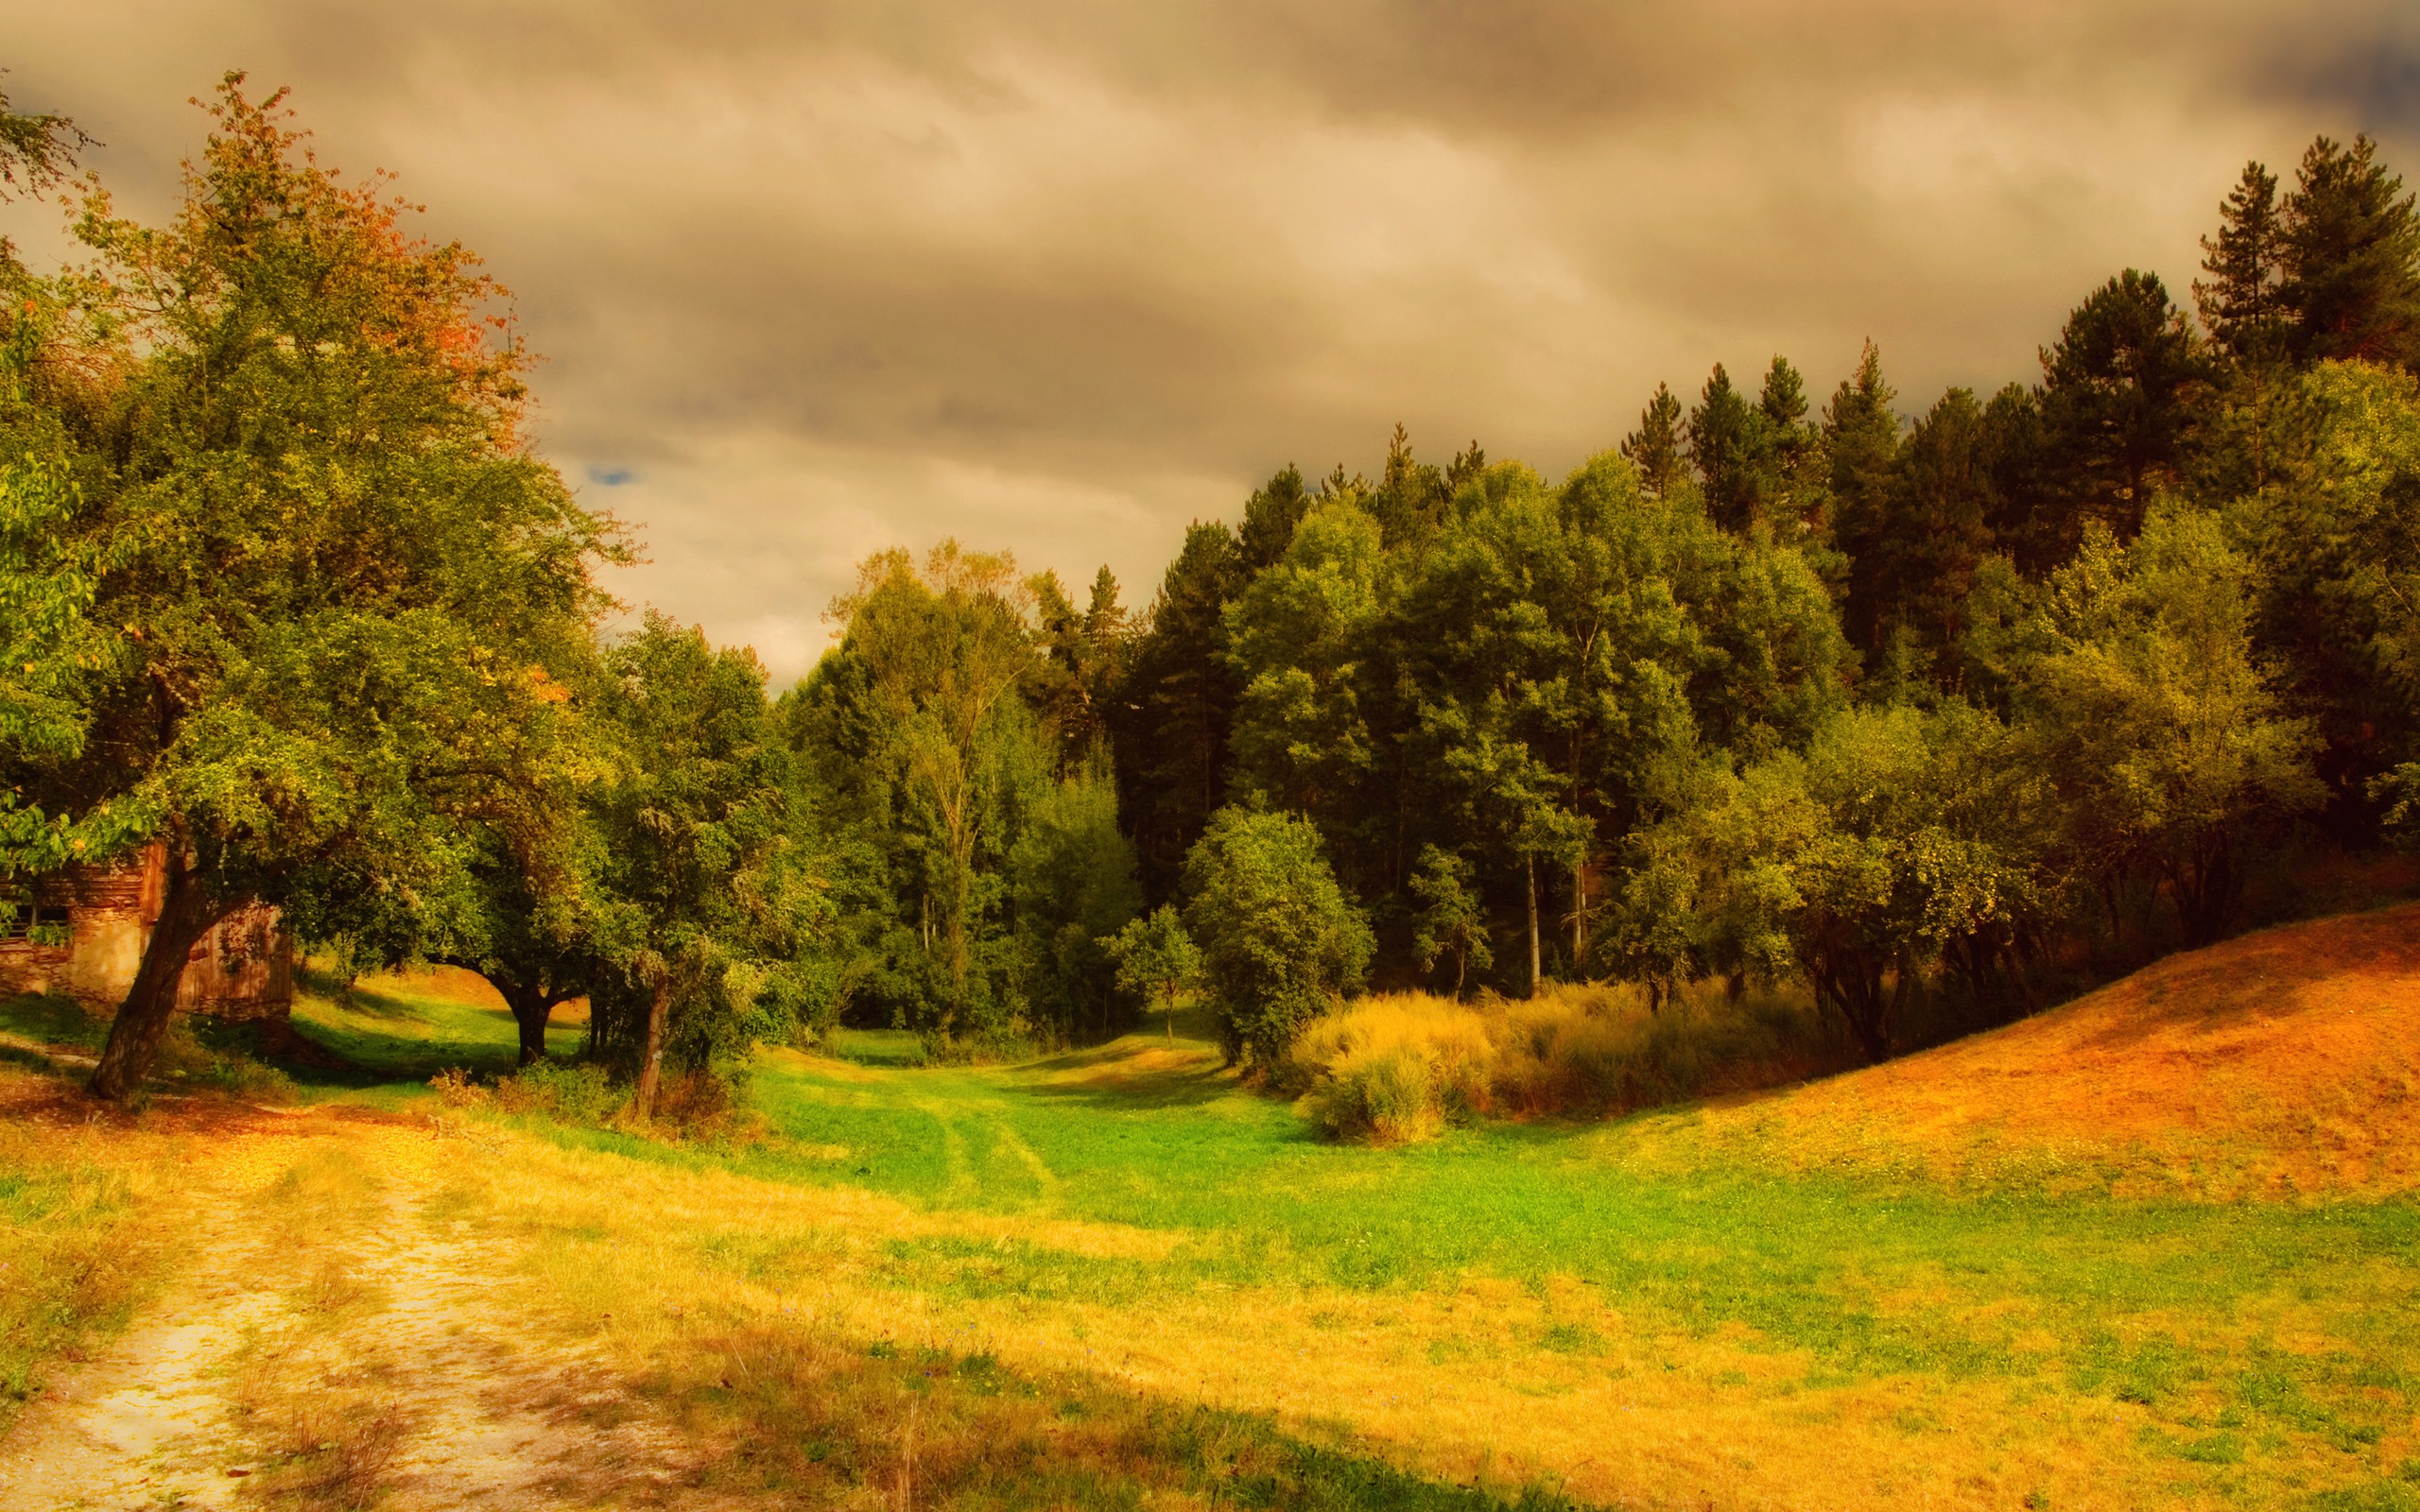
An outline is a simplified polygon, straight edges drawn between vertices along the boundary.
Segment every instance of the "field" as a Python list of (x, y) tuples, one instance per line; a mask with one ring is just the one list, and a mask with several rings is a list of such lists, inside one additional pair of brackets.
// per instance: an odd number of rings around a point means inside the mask
[[(242, 1495), (265, 1503), (434, 1505), (482, 1473), (493, 1505), (683, 1504), (1863, 1507), (2420, 1507), (2419, 1211), (2410, 1153), (2420, 1128), (2420, 910), (2404, 908), (2272, 932), (2169, 962), (2061, 1010), (1872, 1072), (1604, 1124), (1480, 1124), (1395, 1150), (1325, 1143), (1287, 1105), (1237, 1087), (1201, 1039), (1144, 1033), (1095, 1050), (1003, 1069), (916, 1069), (893, 1036), (844, 1035), (834, 1057), (766, 1051), (750, 1087), (754, 1127), (683, 1143), (436, 1099), (421, 1084), (439, 1064), (509, 1065), (510, 1022), (458, 979), (383, 982), (296, 1015), (370, 1074), (298, 1081), (291, 1108), (263, 1112), (213, 1092), (93, 1123), (26, 1049), (4, 1074), (9, 1264), (8, 1385), (36, 1401), (0, 1444), (0, 1506), (27, 1505), (26, 1466), (57, 1468), (77, 1404), (98, 1399), (58, 1356), (145, 1357), (147, 1317), (193, 1317), (202, 1290), (246, 1276), (254, 1311), (221, 1328), (222, 1374), (195, 1369), (182, 1428), (146, 1450), (155, 1492), (246, 1468)], [(22, 1000), (7, 1010), (18, 1040), (73, 1045), (74, 1026)]]

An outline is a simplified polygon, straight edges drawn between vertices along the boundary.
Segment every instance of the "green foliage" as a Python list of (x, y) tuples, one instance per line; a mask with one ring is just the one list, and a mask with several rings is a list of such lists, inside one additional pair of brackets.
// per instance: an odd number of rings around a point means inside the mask
[(1163, 904), (1147, 916), (1133, 918), (1115, 935), (1098, 942), (1115, 966), (1117, 988), (1147, 1003), (1155, 1002), (1171, 1015), (1167, 1033), (1173, 1038), (1172, 1016), (1176, 998), (1192, 988), (1201, 975), (1201, 956), (1173, 906)]
[(1107, 943), (1134, 922), (1141, 907), (1132, 846), (1118, 830), (1115, 789), (1105, 770), (1087, 768), (1042, 793), (1029, 806), (1010, 854), (1016, 954), (1027, 1011), (1057, 1039), (1097, 1022), (1104, 1039), (1111, 1033), (1115, 992), (1123, 986), (1123, 969)]
[(2325, 363), (2300, 379), (2293, 396), (2309, 430), (2286, 469), (2289, 477), (2248, 520), (2256, 539), (2261, 640), (2281, 652), (2296, 702), (2313, 715), (2334, 756), (2328, 764), (2352, 787), (2420, 754), (2420, 383), (2406, 373), (2364, 364)]
[(2412, 368), (2420, 365), (2420, 212), (2400, 180), (2376, 160), (2376, 144), (2363, 134), (2346, 147), (2324, 136), (2315, 139), (2299, 164), (2297, 185), (2280, 215), (2278, 302), (2292, 318), (2291, 342), (2296, 355), (2305, 361), (2355, 360)]
[(83, 737), (5, 750), (6, 785), (103, 854), (148, 837), (167, 847), (169, 885), (151, 955), (95, 1085), (123, 1093), (139, 1075), (186, 949), (210, 921), (248, 900), (280, 901), (329, 869), (373, 887), (406, 888), (438, 880), (465, 843), (465, 820), (531, 788), (556, 707), (549, 670), (585, 642), (605, 601), (590, 574), (620, 550), (613, 523), (581, 509), (517, 433), (527, 353), (505, 337), (494, 289), (462, 248), (417, 242), (376, 181), (351, 189), (307, 156), (272, 98), (255, 103), (231, 75), (175, 218), (163, 229), (120, 218), (98, 189), (88, 195), (77, 232), (95, 256), (92, 269), (56, 283), (60, 335), (97, 393), (35, 401), (50, 420), (17, 431), (36, 460), (10, 477), (11, 513), (22, 515), (30, 482), (52, 512), (75, 501), (46, 550), (91, 584), (85, 622), (108, 627), (105, 652), (71, 633), (64, 648), (76, 671), (72, 708), (44, 718)]
[(609, 648), (597, 714), (614, 742), (617, 771), (588, 801), (608, 859), (600, 880), (606, 897), (591, 944), (601, 959), (591, 999), (592, 1053), (641, 1080), (642, 1113), (658, 1059), (674, 1072), (729, 1072), (758, 1039), (786, 1039), (806, 1008), (800, 965), (828, 912), (819, 883), (789, 832), (786, 812), (786, 753), (772, 736), (761, 666), (746, 648), (716, 649), (698, 632), (650, 612), (640, 631)]
[(1374, 948), (1366, 919), (1337, 884), (1316, 829), (1297, 816), (1232, 807), (1219, 811), (1187, 860), (1184, 923), (1202, 954), (1201, 974), (1228, 1058), (1265, 1068), (1282, 1060), (1300, 1027), (1358, 985)]
[(2011, 733), (1990, 713), (1950, 700), (1928, 711), (1901, 706), (1845, 710), (1825, 720), (1804, 755), (1787, 750), (1720, 782), (1714, 799), (1672, 821), (1683, 833), (1673, 850), (1696, 859), (1704, 935), (1720, 942), (1720, 959), (1768, 976), (1801, 971), (1871, 1059), (1889, 1054), (1893, 1027), (1920, 971), (1953, 948), (1989, 956), (2005, 946), (2034, 903), (2037, 785), (2014, 757)]
[(2165, 505), (2153, 510), (2138, 541), (2124, 547), (2103, 530), (2089, 533), (2078, 559), (2056, 575), (2037, 626), (2042, 650), (2020, 676), (2016, 696), (2032, 763), (2055, 783), (2066, 849), (2078, 874), (2094, 879), (2108, 897), (2126, 876), (2149, 873), (2166, 885), (2188, 943), (2208, 943), (2226, 932), (2240, 906), (2247, 863), (2287, 820), (2316, 806), (2323, 793), (2309, 765), (2315, 739), (2308, 723), (2286, 714), (2256, 655), (2251, 633), (2254, 606), (2251, 563), (2228, 543), (2217, 516)]
[(1485, 971), (1494, 964), (1483, 908), (1475, 885), (1475, 872), (1467, 861), (1432, 844), (1422, 849), (1409, 885), (1418, 903), (1412, 947), (1423, 971), (1434, 971), (1442, 959), (1450, 956), (1454, 964), (1454, 993), (1461, 994), (1471, 968)]

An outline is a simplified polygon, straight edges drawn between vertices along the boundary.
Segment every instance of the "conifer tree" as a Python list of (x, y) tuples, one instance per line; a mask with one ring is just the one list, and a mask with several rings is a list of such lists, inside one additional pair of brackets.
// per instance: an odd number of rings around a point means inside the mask
[(1660, 383), (1654, 396), (1642, 411), (1639, 428), (1627, 436), (1618, 450), (1632, 463), (1645, 490), (1656, 497), (1668, 497), (1682, 477), (1685, 462), (1681, 426), (1682, 405), (1667, 386)]
[(2322, 135), (2307, 150), (2282, 215), (2280, 303), (2293, 317), (2292, 353), (2301, 360), (2354, 359), (2420, 369), (2420, 212), (2399, 178), (2376, 160), (2376, 143), (2362, 134), (2347, 148)]
[(2251, 162), (2221, 207), (2221, 227), (2215, 237), (2202, 238), (2207, 282), (2196, 281), (2191, 287), (2204, 325), (2216, 348), (2239, 366), (2267, 367), (2284, 355), (2289, 318), (2281, 299), (2280, 279), (2284, 248), (2276, 197), (2277, 180), (2258, 162)]

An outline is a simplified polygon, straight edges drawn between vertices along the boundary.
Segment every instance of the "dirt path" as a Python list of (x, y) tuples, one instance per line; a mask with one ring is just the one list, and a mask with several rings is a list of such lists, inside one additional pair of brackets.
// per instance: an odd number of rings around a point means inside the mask
[(266, 1131), (213, 1144), (179, 1197), (192, 1248), (166, 1292), (132, 1327), (81, 1367), (62, 1367), (0, 1444), (0, 1512), (135, 1508), (376, 1505), (396, 1512), (477, 1507), (511, 1511), (634, 1505), (697, 1508), (716, 1503), (690, 1486), (696, 1452), (616, 1388), (601, 1361), (533, 1342), (513, 1300), (511, 1254), (429, 1213), (425, 1203), (446, 1163), (479, 1154), (411, 1125), (362, 1125), (322, 1114), (265, 1115)]

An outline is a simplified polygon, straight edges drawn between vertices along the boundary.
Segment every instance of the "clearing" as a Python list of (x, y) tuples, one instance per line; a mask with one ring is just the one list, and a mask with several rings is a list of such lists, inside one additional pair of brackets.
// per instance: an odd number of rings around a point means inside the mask
[[(1148, 1035), (1017, 1068), (908, 1069), (886, 1036), (844, 1036), (845, 1060), (769, 1051), (751, 1090), (763, 1138), (685, 1145), (475, 1108), (450, 1110), (417, 1089), (434, 1042), (510, 1062), (510, 1022), (468, 998), (396, 985), (386, 1010), (312, 1003), (297, 1018), (391, 1081), (308, 1087), (306, 1109), (267, 1114), (202, 1097), (90, 1125), (46, 1074), (11, 1071), (0, 1117), (21, 1269), (89, 1294), (88, 1365), (58, 1366), (0, 1447), (1, 1507), (33, 1467), (67, 1467), (98, 1506), (147, 1464), (146, 1495), (264, 1504), (1322, 1505), (1789, 1507), (2420, 1507), (2420, 1215), (2411, 1177), (2420, 909), (2407, 907), (2264, 933), (2182, 958), (2014, 1028), (1814, 1086), (1595, 1125), (1485, 1125), (1398, 1151), (1322, 1144), (1288, 1108), (1237, 1089), (1205, 1043)], [(107, 1265), (43, 1268), (96, 1234), (110, 1234)]]

